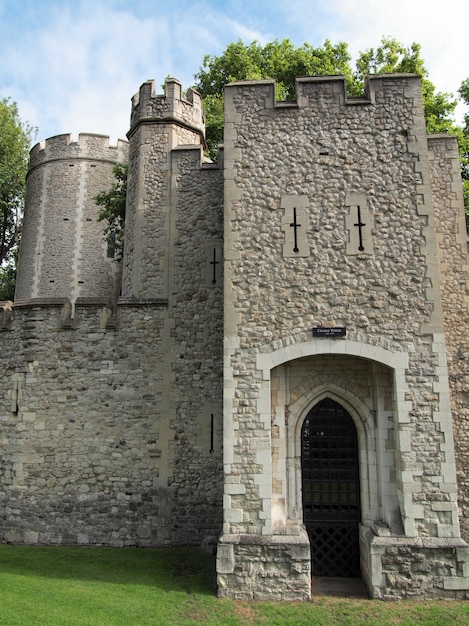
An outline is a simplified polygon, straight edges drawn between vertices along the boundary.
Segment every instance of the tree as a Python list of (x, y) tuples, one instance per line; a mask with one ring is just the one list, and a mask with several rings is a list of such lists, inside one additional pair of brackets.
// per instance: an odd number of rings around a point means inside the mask
[[(316, 48), (307, 43), (297, 48), (287, 39), (280, 41), (276, 40), (263, 46), (257, 40), (247, 45), (240, 40), (229, 44), (220, 56), (205, 55), (201, 68), (195, 76), (196, 82), (195, 87), (201, 95), (206, 113), (206, 137), (210, 157), (216, 158), (218, 145), (223, 139), (224, 117), (223, 93), (226, 83), (238, 80), (275, 79), (277, 100), (290, 100), (295, 98), (295, 79), (299, 76), (332, 75), (343, 74), (349, 95), (358, 96), (363, 93), (365, 79), (368, 74), (403, 72), (419, 74), (422, 78), (422, 88), (427, 131), (431, 133), (449, 132), (458, 136), (459, 144), (465, 159), (465, 182), (466, 206), (469, 213), (469, 120), (466, 119), (465, 141), (461, 129), (456, 126), (453, 115), (457, 100), (449, 94), (438, 92), (430, 80), (421, 55), (421, 45), (414, 43), (407, 47), (392, 38), (383, 38), (379, 47), (375, 49), (371, 48), (360, 53), (353, 70), (347, 44), (342, 42), (334, 45), (327, 39), (322, 46)], [(103, 202), (98, 202), (107, 207), (101, 214), (100, 219), (108, 219), (109, 225), (105, 233), (106, 238), (114, 232), (122, 252), (125, 203), (125, 190), (124, 179), (118, 180), (116, 186), (100, 195)], [(469, 78), (461, 88), (460, 94), (469, 104)], [(123, 205), (114, 196), (123, 193)]]
[(28, 164), (29, 149), (36, 130), (27, 123), (22, 122), (18, 113), (17, 105), (8, 98), (2, 98), (0, 102), (0, 299), (12, 299), (14, 292), (14, 280), (16, 264), (15, 252), (19, 241), (24, 204), (26, 175)]
[(379, 47), (375, 49), (371, 48), (359, 54), (354, 70), (351, 65), (351, 57), (346, 43), (333, 44), (328, 40), (317, 49), (306, 43), (297, 48), (288, 40), (270, 42), (263, 47), (256, 41), (247, 45), (240, 41), (229, 44), (221, 56), (205, 56), (202, 67), (195, 76), (197, 90), (201, 93), (207, 113), (207, 141), (211, 155), (216, 154), (216, 144), (223, 139), (223, 88), (229, 82), (234, 80), (271, 78), (276, 80), (277, 100), (293, 99), (295, 95), (295, 78), (299, 76), (331, 75), (340, 74), (345, 76), (347, 90), (350, 95), (357, 96), (363, 93), (365, 76), (369, 74), (397, 72), (415, 73), (421, 76), (427, 128), (429, 132), (450, 132), (455, 128), (452, 116), (457, 103), (456, 99), (448, 94), (437, 92), (435, 87), (430, 81), (422, 58), (420, 45), (415, 43), (407, 47), (392, 38), (383, 38)]
[(0, 270), (0, 301), (14, 300), (16, 281), (16, 254), (15, 259), (10, 262), (5, 264)]
[(116, 260), (121, 260), (123, 253), (125, 216), (127, 181), (127, 176), (128, 168), (126, 164), (118, 163), (113, 167), (113, 173), (116, 180), (108, 191), (101, 191), (94, 199), (97, 205), (102, 207), (98, 217), (98, 221), (106, 221), (107, 223), (104, 230), (103, 237), (113, 249), (113, 255)]
[(297, 49), (287, 38), (280, 42), (276, 40), (263, 46), (257, 40), (247, 45), (240, 40), (229, 44), (221, 56), (205, 55), (201, 69), (195, 76), (197, 90), (201, 93), (207, 115), (206, 124), (206, 136), (210, 156), (216, 156), (217, 146), (223, 136), (223, 89), (228, 82), (247, 79), (251, 80), (271, 78), (276, 80), (276, 96), (278, 100), (290, 100), (295, 98), (295, 77), (328, 74), (341, 74), (345, 76), (348, 84), (352, 85), (354, 79), (351, 68), (347, 44), (341, 42), (335, 46), (327, 39), (322, 47), (315, 48), (306, 42)]
[(365, 78), (368, 74), (397, 73), (412, 73), (420, 75), (422, 79), (422, 90), (427, 132), (432, 133), (453, 132), (456, 128), (453, 114), (458, 101), (450, 94), (436, 91), (436, 87), (428, 78), (428, 73), (421, 55), (421, 45), (414, 43), (407, 47), (392, 38), (383, 38), (380, 46), (376, 49), (371, 48), (359, 54), (356, 64), (354, 91), (357, 96), (357, 90), (362, 92)]
[[(466, 223), (469, 231), (469, 113), (465, 113), (464, 124), (459, 137), (459, 148), (462, 172), (463, 183), (464, 199), (466, 214)], [(459, 90), (459, 93), (463, 101), (469, 106), (469, 77), (463, 81)]]

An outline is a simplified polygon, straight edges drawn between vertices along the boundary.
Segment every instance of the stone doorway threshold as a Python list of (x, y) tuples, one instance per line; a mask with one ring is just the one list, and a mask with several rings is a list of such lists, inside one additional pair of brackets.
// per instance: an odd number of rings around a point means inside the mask
[(340, 578), (318, 577), (312, 577), (312, 596), (319, 596), (323, 595), (345, 597), (353, 597), (370, 598), (363, 580), (357, 578)]

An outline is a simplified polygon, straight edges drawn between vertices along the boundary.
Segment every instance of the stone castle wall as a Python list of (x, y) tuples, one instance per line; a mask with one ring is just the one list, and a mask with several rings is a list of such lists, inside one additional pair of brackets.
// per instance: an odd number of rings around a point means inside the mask
[[(425, 496), (432, 481), (441, 481), (446, 456), (441, 445), (440, 414), (448, 409), (436, 391), (440, 374), (443, 327), (439, 298), (435, 239), (428, 224), (431, 207), (430, 175), (421, 170), (421, 161), (426, 158), (426, 140), (419, 80), (405, 77), (375, 79), (369, 101), (345, 101), (343, 82), (317, 79), (298, 81), (298, 106), (274, 106), (274, 84), (233, 84), (227, 88), (227, 110), (233, 129), (225, 139), (226, 160), (234, 165), (227, 176), (226, 191), (225, 267), (232, 300), (224, 313), (232, 344), (228, 364), (237, 392), (233, 398), (234, 437), (240, 437), (246, 428), (268, 442), (270, 426), (260, 423), (256, 401), (261, 380), (256, 365), (256, 354), (306, 340), (315, 326), (344, 326), (348, 339), (410, 354), (407, 373), (408, 399), (412, 404), (410, 421), (398, 427), (411, 445), (400, 462), (407, 466), (417, 490), (415, 496), (417, 533), (435, 535), (438, 520)], [(258, 500), (249, 513), (244, 508), (247, 502), (242, 495), (232, 497), (232, 508), (239, 512), (238, 521), (230, 523), (231, 532), (259, 532), (270, 516), (262, 503), (262, 463), (245, 463), (246, 456), (256, 453), (247, 443), (238, 453), (236, 445), (231, 469), (241, 473), (241, 483), (252, 485), (251, 501)], [(298, 220), (307, 239), (304, 253), (291, 256), (284, 253), (285, 230), (292, 231), (293, 213), (283, 199), (304, 201), (308, 210), (298, 211)], [(353, 235), (357, 203), (367, 210), (366, 224), (373, 241), (363, 250), (348, 251), (347, 244)], [(265, 507), (271, 507), (267, 489)]]
[[(110, 148), (105, 137), (82, 135), (77, 143), (62, 135), (32, 149), (28, 202), (16, 302), (3, 305), (0, 360), (0, 541), (52, 544), (163, 546), (197, 544), (219, 535), (217, 564), (219, 596), (244, 599), (308, 599), (311, 592), (311, 561), (316, 557), (303, 523), (300, 430), (307, 413), (323, 398), (333, 398), (348, 411), (357, 429), (360, 454), (360, 542), (362, 574), (372, 597), (464, 597), (468, 588), (469, 549), (460, 537), (459, 512), (464, 538), (468, 538), (466, 343), (454, 320), (466, 323), (467, 260), (457, 157), (452, 139), (426, 136), (420, 80), (411, 74), (370, 77), (364, 98), (347, 100), (342, 77), (297, 79), (297, 102), (277, 103), (273, 81), (243, 81), (226, 87), (224, 144), (217, 164), (204, 162), (204, 115), (198, 93), (183, 95), (180, 82), (168, 78), (163, 95), (156, 95), (151, 80), (133, 97), (129, 143)], [(120, 298), (114, 279), (122, 273), (106, 255), (92, 197), (112, 183), (112, 164), (128, 157), (129, 167), (125, 244)], [(338, 337), (313, 336), (313, 329), (344, 328)], [(456, 442), (453, 446), (452, 407)]]
[[(432, 183), (419, 77), (407, 75), (370, 77), (366, 98), (347, 100), (343, 79), (327, 77), (297, 79), (297, 103), (276, 103), (273, 81), (234, 82), (225, 89), (225, 439), (232, 443), (225, 457), (225, 506), (219, 581), (224, 594), (235, 598), (249, 569), (246, 548), (257, 558), (259, 546), (277, 542), (279, 529), (287, 535), (301, 532), (301, 484), (299, 476), (298, 426), (317, 400), (327, 394), (346, 406), (363, 434), (360, 445), (362, 494), (370, 494), (367, 526), (377, 538), (363, 545), (362, 567), (371, 595), (386, 598), (393, 584), (385, 554), (398, 554), (393, 538), (429, 538), (435, 560), (450, 539), (455, 542), (445, 567), (456, 579), (449, 582), (431, 572), (417, 592), (464, 589), (468, 555), (460, 538), (450, 404)], [(366, 386), (354, 380), (364, 358), (374, 374), (371, 396), (361, 396)], [(344, 327), (347, 336), (334, 339), (313, 339), (313, 328)], [(336, 373), (327, 381), (321, 372), (321, 355), (336, 355)], [(294, 377), (309, 357), (312, 363), (302, 383), (301, 397), (295, 396)], [(276, 402), (275, 367), (284, 364), (282, 401)], [(391, 368), (381, 392), (372, 363)], [(268, 596), (259, 571), (251, 593)], [(285, 445), (278, 448), (275, 428), (286, 423)], [(383, 520), (389, 540), (385, 549), (378, 548)], [(277, 563), (277, 576), (287, 575), (292, 562)], [(384, 474), (371, 485), (375, 467)], [(288, 505), (292, 500), (299, 503), (299, 513)], [(277, 515), (285, 501), (285, 514)]]
[(458, 486), (458, 499), (462, 536), (469, 542), (469, 406), (467, 396), (467, 382), (469, 378), (469, 339), (466, 331), (469, 321), (467, 298), (468, 275), (467, 250), (468, 245), (461, 184), (459, 157), (456, 138), (442, 136), (429, 136), (430, 164), (432, 175), (439, 262), (441, 277), (441, 286), (450, 386)]
[(166, 78), (164, 94), (158, 95), (155, 90), (155, 80), (150, 80), (142, 84), (138, 93), (133, 96), (130, 127), (132, 131), (138, 124), (154, 124), (155, 120), (181, 122), (190, 134), (197, 133), (202, 139), (205, 135), (205, 113), (202, 106), (202, 100), (200, 94), (192, 89), (188, 89), (187, 93), (183, 96), (181, 83), (176, 78)]
[(191, 101), (183, 97), (180, 82), (168, 78), (164, 95), (154, 95), (154, 83), (150, 81), (142, 85), (139, 94), (134, 97), (129, 138), (130, 162), (128, 182), (128, 216), (126, 220), (125, 248), (122, 294), (127, 297), (168, 297), (171, 290), (173, 257), (174, 212), (172, 207), (177, 189), (177, 175), (172, 166), (172, 150), (182, 146), (193, 146), (200, 154), (204, 143), (204, 118), (199, 95), (190, 91)]
[[(198, 544), (208, 534), (217, 534), (220, 526), (220, 410), (213, 410), (216, 431), (211, 445), (210, 417), (197, 402), (200, 398), (199, 389), (192, 390), (193, 411), (181, 406), (181, 415), (170, 417), (164, 391), (167, 369), (176, 365), (161, 361), (160, 352), (169, 340), (166, 305), (119, 306), (116, 328), (106, 328), (103, 323), (103, 307), (78, 304), (72, 327), (63, 326), (60, 306), (31, 305), (15, 308), (13, 328), (2, 334), (2, 405), (9, 410), (1, 416), (2, 450), (0, 507), (2, 511), (0, 536), (3, 541), (50, 544), (140, 545)], [(182, 357), (176, 375), (182, 375), (185, 368), (193, 369), (192, 363), (182, 365)], [(190, 327), (191, 319), (180, 320)]]
[[(49, 288), (46, 281), (37, 292), (26, 290), (3, 317), (0, 396), (2, 407), (0, 426), (1, 446), (0, 541), (52, 544), (132, 545), (151, 546), (200, 544), (207, 536), (218, 537), (222, 521), (222, 368), (223, 294), (222, 290), (223, 174), (219, 166), (202, 163), (200, 129), (184, 128), (183, 120), (170, 118), (152, 137), (154, 148), (135, 156), (133, 138), (150, 123), (138, 124), (130, 143), (129, 183), (131, 199), (127, 211), (128, 224), (138, 222), (137, 255), (129, 227), (126, 256), (143, 288), (126, 290), (116, 303), (108, 302), (110, 283), (106, 267), (90, 266), (95, 275), (93, 297), (78, 297), (72, 310), (68, 280)], [(66, 168), (57, 184), (68, 190), (70, 211), (89, 175), (76, 185), (75, 167), (92, 168), (94, 160), (72, 161), (70, 151), (82, 158), (81, 148), (62, 137), (46, 141), (46, 151), (36, 147), (31, 156), (30, 191), (37, 204), (27, 207), (35, 220), (44, 207), (34, 176), (52, 181), (53, 167)], [(70, 242), (63, 234), (57, 241), (57, 258), (67, 259)], [(142, 183), (139, 167), (145, 172), (144, 193), (133, 202), (133, 182)], [(60, 205), (49, 198), (45, 217), (53, 223)], [(96, 178), (91, 195), (109, 187), (112, 179)], [(179, 100), (168, 104), (171, 113), (194, 105)], [(150, 274), (162, 276), (157, 290), (144, 277)], [(161, 240), (168, 249), (161, 263), (156, 262)], [(158, 102), (174, 99), (171, 80), (166, 93)], [(100, 229), (94, 221), (97, 248), (102, 249)], [(33, 262), (31, 250), (27, 249), (20, 263)], [(53, 276), (51, 264), (42, 276)], [(142, 206), (149, 207), (142, 220)], [(81, 135), (81, 143), (93, 138)], [(161, 160), (152, 158), (160, 150)]]

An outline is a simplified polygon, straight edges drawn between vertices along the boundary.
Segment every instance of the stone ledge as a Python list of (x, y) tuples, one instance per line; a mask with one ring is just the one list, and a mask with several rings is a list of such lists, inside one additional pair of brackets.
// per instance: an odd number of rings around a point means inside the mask
[(364, 577), (371, 597), (385, 599), (413, 599), (417, 598), (448, 599), (466, 599), (469, 588), (469, 546), (463, 539), (447, 537), (421, 537), (371, 536), (372, 531), (368, 528), (363, 536), (368, 546), (363, 546), (365, 550), (369, 550), (368, 571)]
[(75, 303), (75, 307), (85, 307), (89, 306), (91, 307), (95, 306), (98, 307), (107, 306), (108, 300), (104, 298), (94, 297), (85, 298), (87, 297), (77, 298)]
[(46, 307), (57, 307), (62, 306), (67, 303), (69, 303), (69, 298), (32, 298), (30, 299), (26, 299), (18, 300), (14, 301), (13, 306), (15, 308), (23, 308)]
[(131, 307), (146, 306), (150, 307), (151, 306), (156, 307), (160, 306), (162, 307), (168, 305), (168, 298), (134, 298), (120, 297), (117, 302), (118, 306), (126, 306)]
[(443, 580), (443, 585), (444, 589), (451, 590), (469, 590), (469, 579), (464, 577), (445, 577)]
[(257, 545), (261, 546), (276, 545), (306, 545), (309, 547), (310, 543), (305, 530), (301, 535), (270, 535), (248, 534), (224, 534), (219, 539), (219, 544), (246, 545)]
[(390, 536), (386, 537), (382, 536), (374, 536), (371, 541), (372, 545), (376, 547), (406, 547), (417, 548), (440, 549), (469, 549), (469, 545), (464, 540), (460, 538), (420, 537), (396, 537)]

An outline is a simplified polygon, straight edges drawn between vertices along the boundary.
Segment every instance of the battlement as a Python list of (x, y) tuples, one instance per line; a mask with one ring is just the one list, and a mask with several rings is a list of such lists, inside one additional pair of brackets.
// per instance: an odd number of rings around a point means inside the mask
[(155, 91), (155, 80), (149, 80), (142, 84), (138, 93), (133, 96), (132, 101), (131, 124), (129, 136), (140, 123), (175, 122), (198, 131), (205, 137), (205, 115), (200, 94), (191, 88), (187, 92), (186, 96), (182, 96), (182, 87), (180, 82), (173, 78), (167, 78), (165, 82), (165, 90), (163, 95), (157, 95)]
[(345, 77), (340, 75), (305, 77), (296, 78), (296, 101), (277, 101), (275, 97), (275, 79), (237, 81), (230, 83), (226, 86), (227, 94), (234, 91), (245, 90), (258, 90), (262, 97), (260, 104), (263, 108), (274, 108), (283, 110), (290, 108), (311, 108), (315, 100), (328, 96), (341, 106), (373, 105), (381, 102), (382, 98), (377, 98), (378, 92), (383, 94), (384, 99), (390, 98), (392, 93), (411, 98), (421, 98), (421, 77), (415, 74), (391, 73), (391, 74), (369, 75), (365, 81), (365, 93), (360, 97), (351, 97), (347, 95)]
[(35, 145), (30, 152), (29, 168), (30, 170), (44, 163), (57, 160), (68, 159), (78, 159), (97, 160), (111, 162), (126, 162), (128, 157), (128, 142), (124, 140), (119, 139), (116, 145), (110, 145), (110, 141), (109, 136), (90, 133), (79, 133), (78, 140), (74, 140), (71, 134), (62, 134), (51, 137)]

